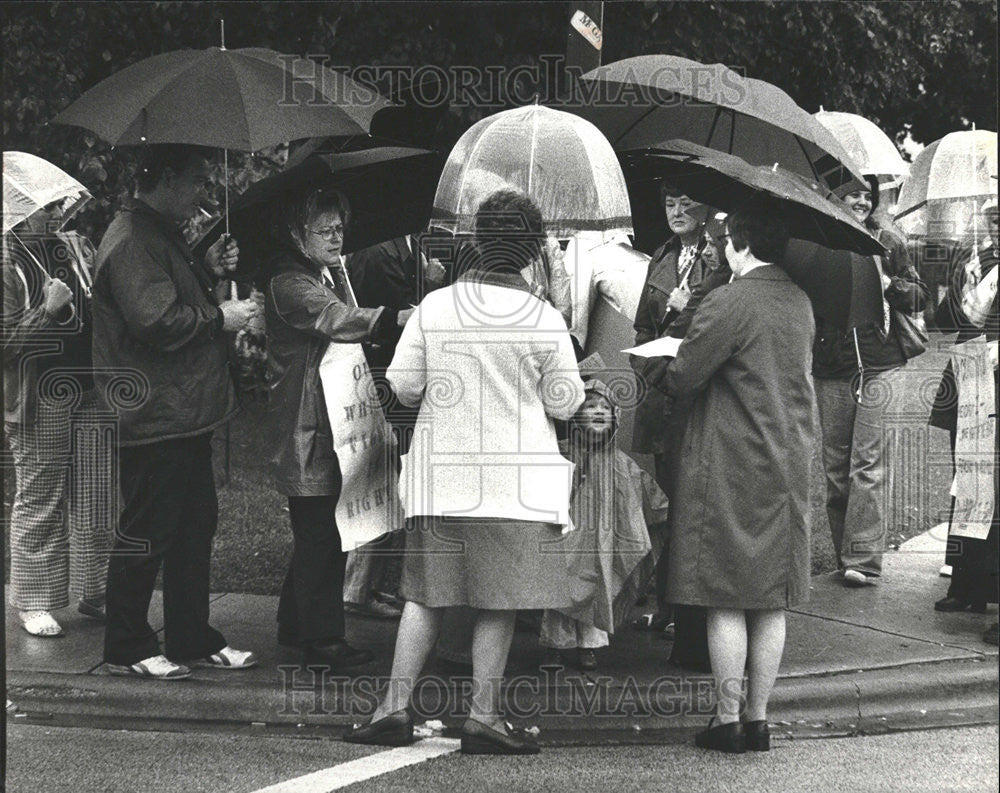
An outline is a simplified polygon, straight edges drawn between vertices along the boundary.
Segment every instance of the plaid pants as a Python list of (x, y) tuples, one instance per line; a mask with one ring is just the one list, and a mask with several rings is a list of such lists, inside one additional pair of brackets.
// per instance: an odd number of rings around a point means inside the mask
[(37, 418), (34, 424), (7, 424), (5, 428), (16, 472), (16, 492), (10, 519), (11, 572), (10, 577), (10, 604), (20, 610), (55, 610), (69, 605), (68, 591), (88, 600), (101, 600), (104, 595), (109, 551), (114, 530), (117, 502), (117, 483), (114, 477), (115, 425), (99, 408), (92, 391), (86, 393), (78, 407), (41, 401), (38, 406)]

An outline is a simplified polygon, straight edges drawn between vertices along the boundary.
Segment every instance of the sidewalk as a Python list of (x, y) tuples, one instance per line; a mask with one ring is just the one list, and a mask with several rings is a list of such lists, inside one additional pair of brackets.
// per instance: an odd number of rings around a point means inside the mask
[[(814, 576), (810, 603), (788, 614), (787, 644), (769, 715), (777, 734), (788, 737), (880, 731), (932, 724), (997, 722), (998, 649), (981, 641), (983, 629), (998, 618), (995, 605), (985, 615), (936, 613), (932, 603), (945, 594), (948, 582), (937, 575), (943, 559), (945, 531), (942, 525), (886, 555), (883, 583), (868, 589), (846, 589), (831, 575)], [(276, 597), (219, 593), (213, 598), (212, 619), (233, 646), (253, 649), (261, 659), (260, 667), (239, 673), (200, 668), (189, 681), (159, 682), (109, 676), (101, 663), (103, 627), (68, 610), (58, 614), (68, 636), (49, 641), (27, 636), (8, 606), (6, 621), (8, 694), (25, 720), (80, 724), (192, 724), (339, 732), (344, 726), (362, 719), (373, 703), (371, 676), (388, 676), (397, 623), (348, 617), (348, 639), (375, 652), (377, 661), (352, 679), (332, 679), (298, 668), (299, 652), (275, 644)], [(646, 741), (687, 739), (693, 729), (704, 725), (710, 712), (709, 678), (670, 666), (668, 641), (625, 627), (613, 638), (611, 647), (598, 652), (599, 671), (585, 674), (572, 669), (541, 673), (537, 667), (542, 655), (534, 635), (517, 632), (507, 671), (509, 705), (523, 713), (522, 723), (539, 725), (545, 742)], [(454, 701), (463, 684), (434, 665), (427, 671), (444, 682), (426, 687), (423, 712), (435, 714), (440, 701)], [(461, 724), (462, 705), (439, 717), (448, 727)], [(152, 610), (154, 624), (161, 610), (158, 592)]]

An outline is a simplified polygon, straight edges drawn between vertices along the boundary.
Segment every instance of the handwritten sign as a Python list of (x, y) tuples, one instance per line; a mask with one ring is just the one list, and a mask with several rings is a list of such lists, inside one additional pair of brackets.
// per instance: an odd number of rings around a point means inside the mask
[(342, 488), (336, 511), (336, 518), (344, 551), (349, 551), (403, 526), (403, 513), (398, 493), (394, 450), (395, 440), (375, 395), (371, 374), (360, 344), (330, 343), (320, 364), (319, 371), (342, 476)]
[(958, 391), (958, 413), (955, 452), (955, 477), (953, 492), (956, 499), (951, 531), (953, 535), (981, 539), (987, 538), (995, 506), (996, 490), (996, 402), (993, 369), (985, 337), (980, 337), (956, 346), (952, 359)]

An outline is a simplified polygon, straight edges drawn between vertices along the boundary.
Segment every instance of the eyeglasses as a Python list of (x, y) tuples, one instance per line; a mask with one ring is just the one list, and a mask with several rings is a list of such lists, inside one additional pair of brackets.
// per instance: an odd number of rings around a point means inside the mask
[(344, 234), (344, 228), (343, 224), (338, 224), (337, 226), (314, 230), (309, 228), (305, 229), (310, 233), (320, 237), (325, 240), (330, 241), (336, 238), (343, 238)]

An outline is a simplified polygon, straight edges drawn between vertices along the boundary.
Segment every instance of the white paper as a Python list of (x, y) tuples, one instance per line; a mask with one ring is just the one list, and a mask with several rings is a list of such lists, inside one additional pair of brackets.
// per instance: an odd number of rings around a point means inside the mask
[(683, 339), (671, 337), (663, 337), (635, 347), (624, 349), (623, 352), (641, 357), (676, 357), (678, 349)]

